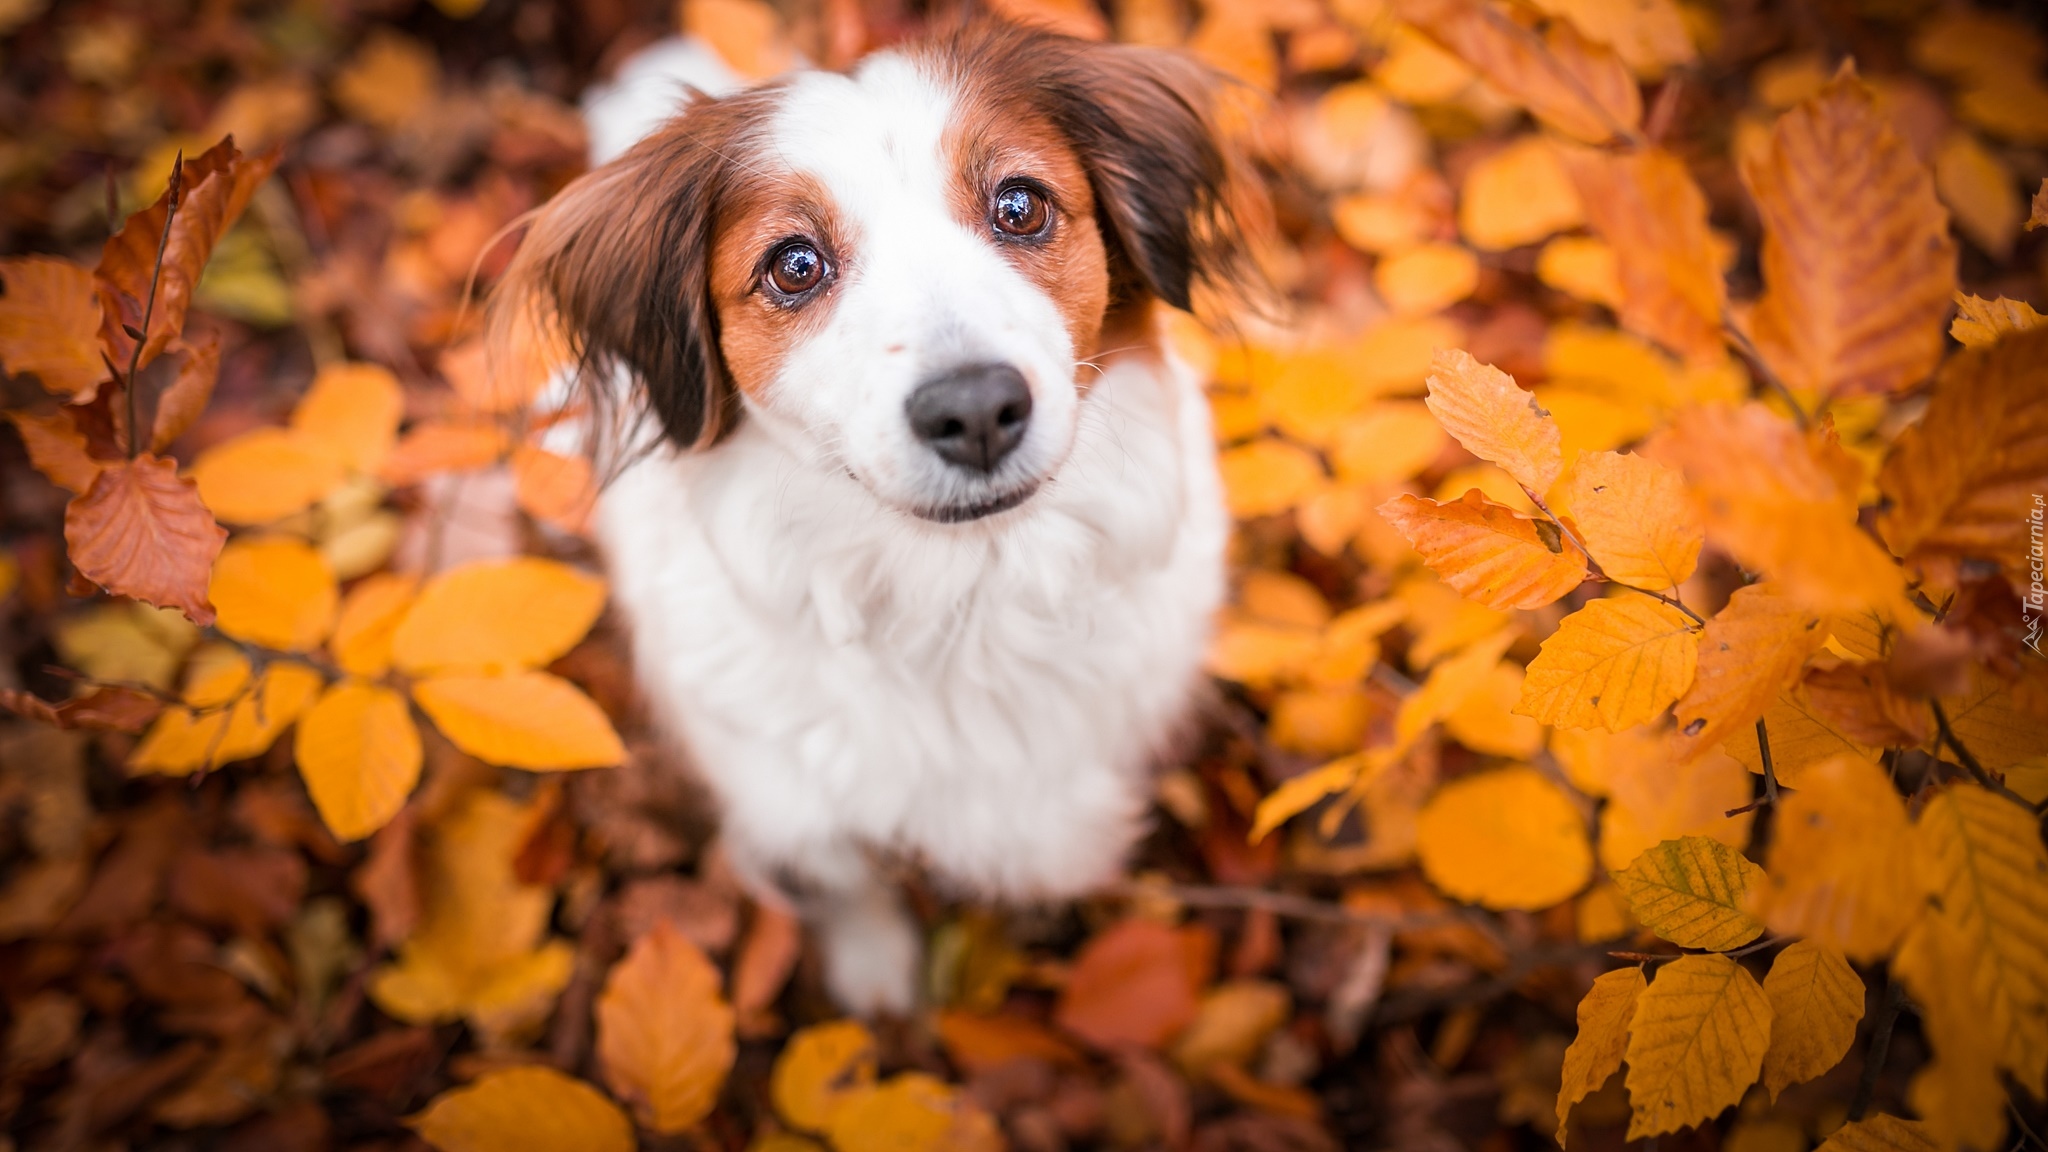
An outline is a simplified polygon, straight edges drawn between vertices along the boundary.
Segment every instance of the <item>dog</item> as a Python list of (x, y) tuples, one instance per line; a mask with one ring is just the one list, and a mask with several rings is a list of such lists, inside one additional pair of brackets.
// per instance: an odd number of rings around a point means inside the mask
[(1188, 58), (1159, 50), (1086, 42), (982, 19), (867, 57), (846, 74), (807, 70), (757, 88), (679, 99), (680, 81), (735, 82), (700, 45), (669, 41), (635, 60), (618, 86), (585, 105), (601, 163), (541, 210), (507, 272), (499, 298), (536, 313), (568, 340), (591, 427), (621, 429), (593, 521), (651, 712), (710, 785), (733, 866), (757, 896), (796, 910), (819, 940), (829, 993), (857, 1014), (907, 1013), (916, 1003), (921, 937), (893, 876), (907, 862), (963, 898), (1007, 903), (1069, 899), (1114, 878), (1144, 827), (1152, 766), (1189, 716), (1224, 579), (1227, 526), (1201, 383), (1163, 340), (1163, 311), (1244, 282), (1248, 268), (1234, 154), (1217, 135), (1213, 74)]

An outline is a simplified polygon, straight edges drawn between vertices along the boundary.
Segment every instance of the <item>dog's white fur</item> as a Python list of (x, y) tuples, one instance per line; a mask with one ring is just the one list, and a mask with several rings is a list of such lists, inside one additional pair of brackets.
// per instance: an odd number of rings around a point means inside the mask
[[(914, 1002), (919, 938), (883, 864), (906, 858), (968, 897), (1024, 901), (1074, 896), (1113, 877), (1143, 825), (1150, 763), (1186, 716), (1220, 594), (1226, 531), (1205, 400), (1193, 373), (1160, 348), (1080, 365), (1056, 304), (947, 211), (940, 135), (953, 109), (947, 84), (901, 55), (882, 53), (848, 76), (812, 72), (794, 80), (764, 153), (821, 183), (860, 238), (861, 268), (822, 329), (788, 352), (775, 387), (746, 401), (738, 430), (709, 450), (659, 449), (627, 468), (604, 493), (594, 520), (654, 714), (682, 743), (721, 803), (725, 843), (736, 866), (760, 893), (789, 892), (822, 939), (829, 990), (852, 1010), (904, 1011)], [(965, 481), (913, 437), (903, 414), (908, 389), (936, 368), (992, 359), (1023, 370), (1035, 401), (1027, 438), (992, 480)], [(680, 86), (726, 87), (699, 46), (661, 44), (586, 106), (601, 161), (674, 111)], [(908, 510), (976, 496), (961, 485), (1014, 486), (1042, 482), (1021, 507), (962, 524), (931, 523)]]

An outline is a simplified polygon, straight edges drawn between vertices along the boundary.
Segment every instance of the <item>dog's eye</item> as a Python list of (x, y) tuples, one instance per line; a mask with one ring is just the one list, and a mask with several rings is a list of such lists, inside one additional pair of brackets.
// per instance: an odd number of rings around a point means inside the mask
[(993, 202), (993, 223), (997, 230), (1006, 234), (1022, 237), (1036, 236), (1044, 232), (1050, 221), (1050, 209), (1043, 197), (1029, 186), (1011, 185), (999, 190)]
[(825, 276), (826, 264), (821, 254), (811, 245), (799, 242), (787, 244), (775, 253), (767, 276), (776, 290), (786, 295), (799, 295), (817, 286)]

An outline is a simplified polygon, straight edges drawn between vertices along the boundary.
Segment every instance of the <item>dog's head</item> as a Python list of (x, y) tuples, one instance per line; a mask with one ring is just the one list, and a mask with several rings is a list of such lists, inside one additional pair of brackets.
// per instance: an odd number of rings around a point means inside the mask
[(577, 350), (586, 380), (630, 372), (670, 442), (704, 448), (753, 419), (809, 463), (850, 474), (885, 504), (932, 521), (968, 521), (1020, 504), (1058, 470), (1072, 446), (1093, 358), (1111, 353), (1104, 334), (1157, 299), (1184, 309), (1202, 283), (1228, 284), (1244, 263), (1229, 192), (1232, 166), (1211, 125), (1209, 74), (1181, 56), (980, 23), (923, 44), (870, 57), (849, 75), (813, 72), (725, 99), (699, 101), (618, 159), (575, 182), (537, 218), (509, 277), (510, 298), (538, 304)]

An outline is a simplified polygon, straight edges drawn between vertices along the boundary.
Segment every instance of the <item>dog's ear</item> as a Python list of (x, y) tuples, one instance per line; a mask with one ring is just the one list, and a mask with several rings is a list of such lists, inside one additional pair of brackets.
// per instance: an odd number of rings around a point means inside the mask
[(641, 401), (669, 441), (684, 448), (713, 445), (734, 428), (742, 409), (720, 353), (708, 279), (716, 214), (732, 178), (726, 116), (715, 102), (704, 102), (608, 164), (574, 181), (540, 211), (506, 275), (493, 308), (503, 317), (516, 308), (565, 340), (576, 361), (576, 396), (593, 408), (592, 438), (603, 441), (611, 431), (630, 443), (635, 438), (616, 427), (620, 373), (631, 376)]
[(1139, 287), (1176, 308), (1187, 309), (1198, 285), (1234, 292), (1258, 278), (1245, 244), (1246, 216), (1263, 213), (1263, 202), (1242, 161), (1219, 134), (1213, 110), (1222, 78), (1191, 58), (1150, 48), (1066, 41), (1067, 51), (1050, 51), (1038, 98), (1076, 147), (1089, 170), (1112, 256), (1113, 292), (1120, 298)]

